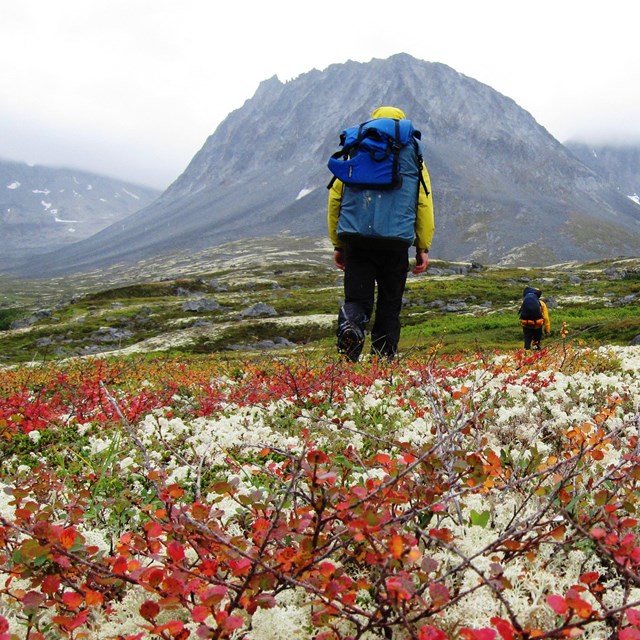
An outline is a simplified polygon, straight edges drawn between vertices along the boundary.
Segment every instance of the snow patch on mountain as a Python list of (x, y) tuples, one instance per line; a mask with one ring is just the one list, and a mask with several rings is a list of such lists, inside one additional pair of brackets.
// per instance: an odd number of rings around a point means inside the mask
[(315, 189), (304, 188), (302, 189), (301, 189), (296, 198), (296, 200), (299, 200), (307, 195), (313, 191)]
[(122, 188), (122, 190), (124, 193), (137, 200), (139, 200), (139, 198), (140, 197), (124, 188)]

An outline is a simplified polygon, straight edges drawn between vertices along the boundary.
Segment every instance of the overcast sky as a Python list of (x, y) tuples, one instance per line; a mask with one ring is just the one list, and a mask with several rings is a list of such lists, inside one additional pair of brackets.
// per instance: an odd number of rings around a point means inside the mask
[(308, 71), (351, 60), (363, 62), (404, 52), (426, 61), (444, 63), (514, 99), (559, 140), (580, 139), (591, 142), (640, 142), (640, 3), (636, 0), (423, 0), (405, 3), (351, 0), (243, 0), (0, 0), (0, 158), (84, 169), (163, 189), (171, 183), (185, 168), (220, 122), (252, 96), (261, 81), (276, 75), (284, 82)]

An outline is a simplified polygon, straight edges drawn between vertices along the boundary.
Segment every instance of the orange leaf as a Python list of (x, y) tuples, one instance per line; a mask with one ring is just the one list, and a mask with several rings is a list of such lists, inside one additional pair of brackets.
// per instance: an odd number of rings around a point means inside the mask
[(600, 576), (599, 572), (592, 571), (594, 572), (587, 572), (581, 575), (579, 579), (581, 583), (588, 584), (592, 584), (598, 580)]
[(76, 530), (72, 527), (68, 527), (63, 530), (60, 534), (60, 542), (65, 549), (70, 549), (74, 545), (76, 537)]
[(578, 616), (584, 619), (588, 618), (592, 613), (593, 610), (591, 605), (580, 597), (576, 588), (572, 588), (567, 591), (566, 598), (566, 604), (574, 610)]
[(160, 607), (157, 603), (153, 601), (148, 600), (143, 602), (139, 610), (140, 614), (143, 618), (148, 620), (152, 620), (158, 615), (160, 611)]
[(149, 522), (144, 527), (149, 538), (156, 538), (162, 535), (164, 531), (162, 527), (159, 523), (155, 522)]
[(191, 513), (196, 520), (205, 521), (209, 515), (210, 511), (210, 507), (200, 502), (194, 502), (191, 506)]
[(593, 611), (592, 607), (587, 601), (581, 600), (579, 604), (574, 608), (579, 617), (585, 619), (590, 617)]
[(390, 544), (390, 548), (391, 554), (394, 559), (399, 559), (402, 555), (404, 551), (404, 543), (402, 537), (396, 534), (394, 534), (391, 539)]
[(167, 552), (170, 558), (175, 562), (180, 562), (185, 558), (185, 554), (183, 546), (178, 542), (174, 540), (167, 545)]
[(461, 389), (452, 392), (452, 399), (457, 400), (466, 395), (469, 393), (470, 389), (464, 385), (459, 388)]
[(103, 595), (99, 592), (91, 590), (87, 590), (85, 594), (85, 601), (88, 606), (98, 606), (103, 604), (104, 600)]
[(418, 547), (414, 546), (415, 547), (412, 547), (409, 553), (409, 558), (412, 562), (416, 562), (420, 560), (422, 556), (422, 555)]
[(319, 571), (324, 577), (329, 578), (335, 574), (336, 568), (334, 564), (327, 561), (325, 561), (320, 564)]
[(192, 619), (196, 622), (202, 623), (206, 620), (210, 613), (210, 609), (203, 605), (198, 605), (193, 608), (192, 613)]
[(62, 600), (66, 607), (71, 610), (76, 610), (82, 605), (83, 601), (82, 595), (74, 591), (68, 591), (63, 594)]
[(127, 561), (125, 557), (119, 556), (115, 561), (112, 569), (113, 573), (124, 573), (127, 569)]
[(169, 487), (169, 494), (172, 498), (177, 499), (183, 496), (184, 494), (184, 489), (182, 489), (179, 485), (175, 484)]
[(41, 591), (46, 594), (51, 594), (55, 593), (58, 589), (60, 585), (60, 580), (59, 576), (51, 574), (46, 576), (42, 582), (41, 587)]

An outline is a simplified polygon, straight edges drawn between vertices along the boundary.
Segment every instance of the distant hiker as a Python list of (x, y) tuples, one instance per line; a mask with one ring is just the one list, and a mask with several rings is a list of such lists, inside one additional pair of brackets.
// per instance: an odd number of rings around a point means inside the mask
[(374, 309), (376, 283), (377, 291), (371, 349), (371, 354), (391, 359), (396, 355), (400, 334), (400, 314), (409, 266), (408, 248), (412, 245), (416, 248), (416, 264), (412, 273), (421, 275), (428, 267), (428, 254), (434, 232), (434, 214), (429, 175), (423, 161), (420, 134), (399, 108), (384, 106), (376, 109), (369, 121), (344, 130), (341, 139), (342, 149), (332, 156), (328, 164), (334, 176), (329, 186), (328, 211), (328, 233), (334, 247), (334, 262), (339, 269), (344, 270), (344, 304), (338, 312), (337, 350), (351, 361), (357, 361), (363, 349), (365, 329)]
[(524, 343), (525, 350), (539, 350), (541, 345), (543, 327), (545, 334), (549, 334), (551, 327), (549, 314), (547, 306), (541, 298), (542, 290), (527, 286), (524, 290), (523, 295), (523, 300), (519, 312), (520, 323), (523, 329)]

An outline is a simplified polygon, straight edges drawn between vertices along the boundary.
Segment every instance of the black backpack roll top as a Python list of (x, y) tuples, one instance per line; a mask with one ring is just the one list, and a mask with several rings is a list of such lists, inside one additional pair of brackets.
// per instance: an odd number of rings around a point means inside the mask
[(523, 326), (541, 327), (543, 324), (543, 320), (542, 307), (539, 299), (541, 294), (541, 291), (528, 286), (525, 290), (523, 300), (519, 312), (519, 317)]

